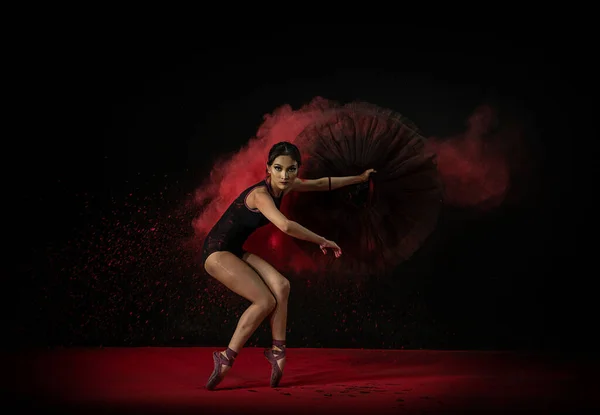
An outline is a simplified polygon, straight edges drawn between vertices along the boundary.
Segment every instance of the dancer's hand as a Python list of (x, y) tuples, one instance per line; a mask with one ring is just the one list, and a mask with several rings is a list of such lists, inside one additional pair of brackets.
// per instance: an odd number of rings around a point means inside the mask
[(327, 248), (328, 248), (332, 249), (336, 258), (338, 258), (342, 255), (342, 251), (340, 247), (334, 242), (333, 241), (325, 240), (325, 242), (321, 243), (319, 246), (323, 254), (327, 254)]
[(362, 182), (367, 182), (369, 179), (370, 174), (375, 173), (376, 173), (376, 170), (374, 169), (368, 169), (359, 176), (360, 177)]

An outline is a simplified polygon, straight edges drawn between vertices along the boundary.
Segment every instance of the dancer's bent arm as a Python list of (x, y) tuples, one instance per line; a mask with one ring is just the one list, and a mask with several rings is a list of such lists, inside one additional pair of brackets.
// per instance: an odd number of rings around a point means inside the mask
[(254, 192), (254, 204), (264, 216), (283, 232), (295, 238), (312, 242), (319, 245), (324, 254), (326, 252), (325, 248), (332, 248), (337, 258), (341, 255), (341, 250), (336, 243), (316, 234), (298, 223), (290, 220), (276, 207), (270, 195), (263, 191), (258, 190)]
[(315, 243), (320, 244), (327, 240), (323, 237), (318, 235), (299, 224), (288, 219), (276, 206), (270, 196), (264, 192), (256, 191), (254, 197), (254, 203), (261, 213), (279, 229), (283, 232), (293, 237)]

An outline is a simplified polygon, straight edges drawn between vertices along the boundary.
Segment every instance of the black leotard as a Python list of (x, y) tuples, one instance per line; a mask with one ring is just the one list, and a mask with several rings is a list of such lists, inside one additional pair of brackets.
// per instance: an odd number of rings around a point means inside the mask
[(257, 187), (266, 186), (273, 199), (278, 210), (281, 204), (282, 196), (278, 197), (273, 196), (272, 189), (269, 182), (265, 179), (258, 183), (253, 185), (242, 192), (231, 204), (219, 220), (213, 227), (206, 237), (203, 246), (203, 263), (211, 253), (218, 251), (228, 251), (240, 257), (244, 254), (243, 245), (250, 235), (257, 229), (268, 224), (269, 220), (257, 209), (251, 209), (245, 204), (248, 194)]

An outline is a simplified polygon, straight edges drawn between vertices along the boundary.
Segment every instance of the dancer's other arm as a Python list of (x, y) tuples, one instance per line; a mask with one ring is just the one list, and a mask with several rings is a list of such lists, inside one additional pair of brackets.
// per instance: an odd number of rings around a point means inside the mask
[[(304, 179), (296, 178), (291, 189), (294, 191), (304, 192), (309, 191), (326, 191), (338, 189), (350, 185), (362, 183), (368, 181), (370, 174), (377, 172), (373, 169), (368, 169), (360, 175), (355, 176), (335, 177), (324, 177), (317, 179)], [(330, 187), (330, 182), (331, 184), (331, 190)]]
[(269, 194), (265, 190), (257, 189), (253, 194), (253, 203), (260, 212), (279, 229), (283, 232), (295, 238), (315, 243), (319, 245), (325, 255), (327, 247), (332, 249), (337, 258), (342, 254), (341, 249), (336, 243), (316, 234), (298, 223), (290, 220), (277, 208)]

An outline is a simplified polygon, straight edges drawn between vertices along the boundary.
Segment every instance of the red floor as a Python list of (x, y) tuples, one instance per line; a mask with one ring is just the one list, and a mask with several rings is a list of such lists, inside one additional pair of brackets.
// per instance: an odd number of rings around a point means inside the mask
[(600, 389), (593, 376), (598, 368), (597, 362), (522, 353), (500, 352), (390, 351), (381, 350), (319, 349), (289, 349), (285, 375), (279, 388), (274, 390), (268, 386), (270, 366), (262, 356), (262, 348), (244, 348), (234, 367), (217, 391), (207, 392), (203, 387), (212, 369), (211, 348), (109, 348), (105, 349), (73, 349), (20, 353), (11, 357), (11, 364), (16, 365), (14, 380), (14, 394), (23, 413), (32, 408), (46, 411), (51, 405), (70, 413), (111, 412), (167, 413), (172, 414), (184, 412), (236, 414), (253, 413), (267, 414), (320, 413), (462, 413), (572, 413), (597, 407), (594, 400)]

